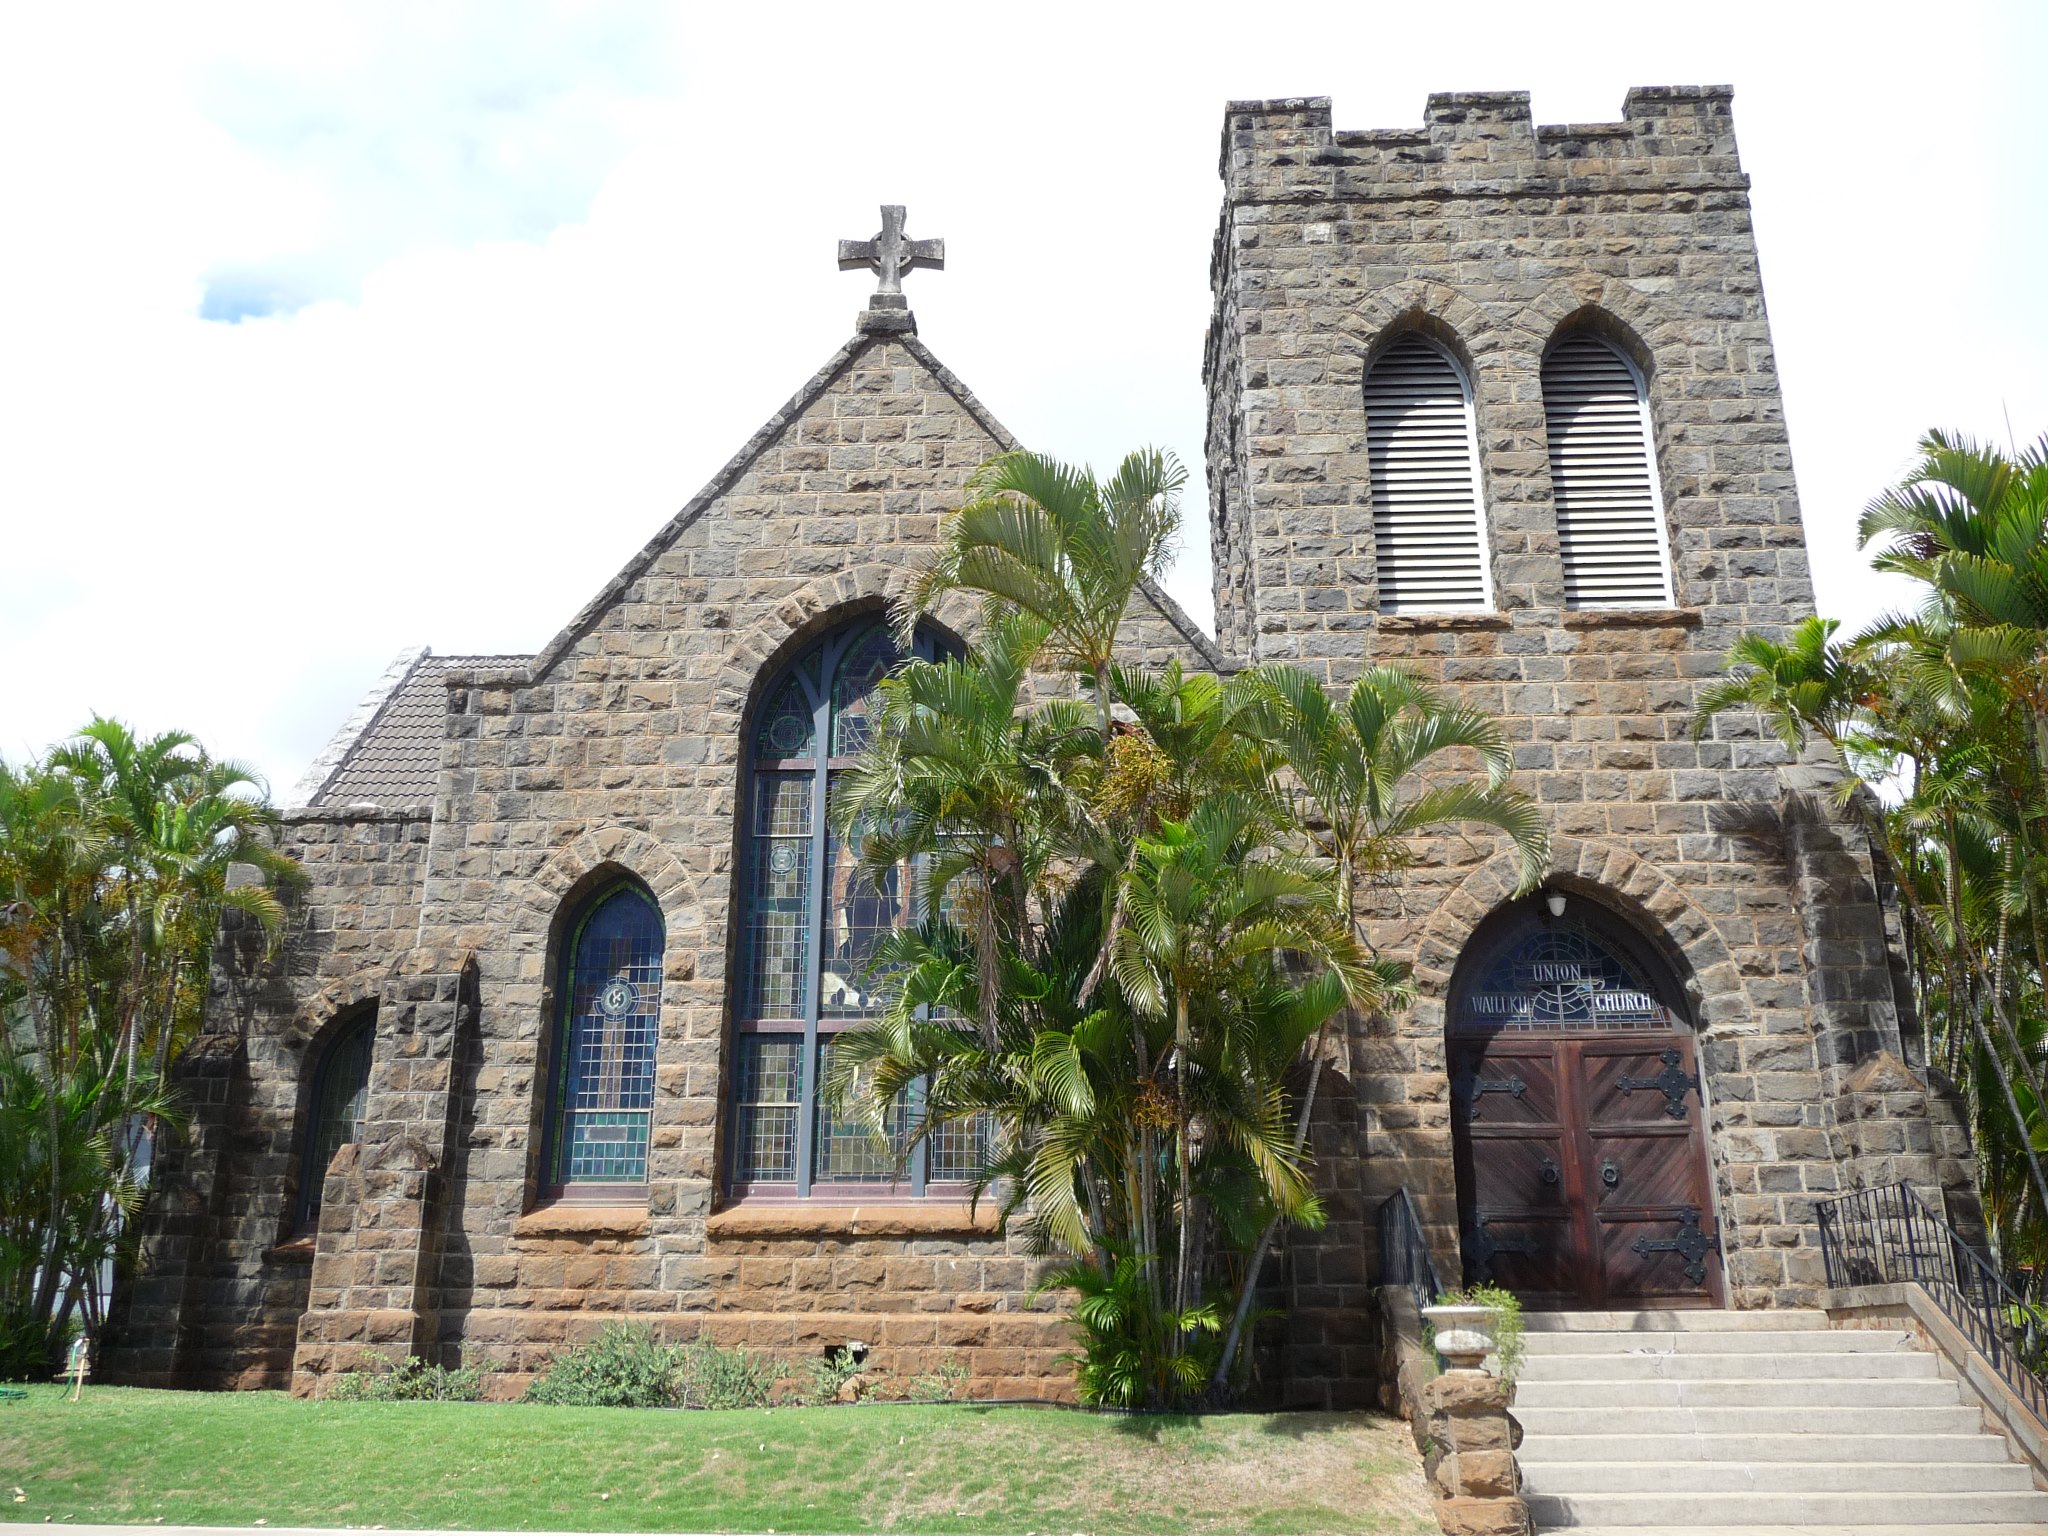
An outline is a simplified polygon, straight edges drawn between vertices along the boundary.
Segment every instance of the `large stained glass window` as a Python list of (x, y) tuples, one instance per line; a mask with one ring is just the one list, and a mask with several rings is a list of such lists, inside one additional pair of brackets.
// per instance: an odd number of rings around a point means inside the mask
[(645, 1183), (662, 987), (663, 923), (652, 898), (637, 883), (623, 882), (597, 894), (571, 929), (559, 991), (564, 1009), (556, 1064), (551, 1156), (552, 1183), (566, 1191)]
[(299, 1186), (297, 1225), (302, 1231), (316, 1229), (327, 1169), (341, 1146), (361, 1139), (375, 1030), (375, 1012), (373, 1008), (340, 1026), (322, 1054), (314, 1075)]
[[(979, 1126), (951, 1126), (903, 1154), (919, 1095), (912, 1089), (895, 1106), (884, 1133), (833, 1115), (819, 1093), (834, 1035), (876, 1017), (882, 1003), (870, 965), (886, 934), (921, 919), (913, 870), (862, 871), (859, 833), (843, 838), (828, 826), (825, 811), (836, 775), (851, 766), (871, 740), (882, 678), (906, 658), (879, 616), (848, 625), (815, 644), (770, 685), (753, 730), (743, 811), (739, 974), (736, 994), (729, 1169), (735, 1191), (765, 1195), (884, 1193), (913, 1196), (971, 1179), (981, 1162), (985, 1134)], [(942, 655), (943, 641), (921, 630), (912, 650), (924, 660)]]

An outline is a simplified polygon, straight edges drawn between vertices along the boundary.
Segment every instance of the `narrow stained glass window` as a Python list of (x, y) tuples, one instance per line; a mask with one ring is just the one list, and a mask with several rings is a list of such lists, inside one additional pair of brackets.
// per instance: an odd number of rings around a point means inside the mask
[(637, 886), (620, 884), (590, 907), (574, 933), (565, 981), (565, 1016), (556, 1166), (561, 1185), (645, 1182), (653, 1095), (655, 1050), (661, 1005), (663, 932), (660, 916), (649, 897)]
[(806, 1002), (805, 972), (812, 921), (810, 886), (814, 777), (807, 772), (756, 774), (753, 786), (753, 828), (746, 933), (749, 955), (747, 1009), (757, 1019), (802, 1019)]
[[(818, 1106), (818, 1166), (814, 1177), (821, 1182), (887, 1183), (896, 1177), (899, 1150), (907, 1127), (907, 1092), (896, 1097), (886, 1123), (887, 1137), (879, 1136), (866, 1120), (835, 1116), (821, 1100)], [(829, 1040), (820, 1047), (820, 1081), (829, 1071), (831, 1047)]]
[(735, 1075), (735, 1175), (744, 1181), (780, 1181), (794, 1179), (797, 1163), (797, 1132), (801, 1092), (800, 1062), (803, 1039), (801, 1035), (753, 1035), (740, 1038)]
[(344, 1026), (327, 1047), (315, 1075), (313, 1101), (305, 1138), (305, 1154), (301, 1172), (298, 1226), (304, 1230), (317, 1226), (326, 1172), (340, 1147), (361, 1138), (375, 1030), (375, 1010)]

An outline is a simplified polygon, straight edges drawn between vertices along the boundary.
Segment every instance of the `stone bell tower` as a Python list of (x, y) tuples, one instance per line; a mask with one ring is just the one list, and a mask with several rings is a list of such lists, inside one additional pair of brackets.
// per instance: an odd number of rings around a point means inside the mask
[[(1780, 633), (1815, 607), (1728, 88), (1632, 89), (1619, 122), (1539, 127), (1524, 92), (1432, 95), (1420, 128), (1336, 131), (1327, 97), (1231, 103), (1226, 112), (1205, 366), (1215, 590), (1221, 643), (1254, 661), (1295, 661), (1341, 685), (1374, 664), (1397, 664), (1499, 718), (1513, 741), (1519, 784), (1547, 808), (1555, 851), (1547, 889), (1666, 979), (1681, 1091), (1670, 1101), (1700, 1140), (1700, 1188), (1648, 1211), (1648, 1254), (1704, 1248), (1697, 1299), (1750, 1308), (1808, 1300), (1822, 1280), (1812, 1204), (1844, 1188), (1907, 1178), (1929, 1189), (1969, 1190), (1961, 1128), (1929, 1115), (1925, 1082), (1905, 1071), (1883, 909), (1861, 825), (1828, 805), (1826, 765), (1794, 761), (1747, 722), (1726, 720), (1693, 739), (1694, 699), (1743, 630)], [(1416, 967), (1417, 1004), (1355, 1031), (1318, 1133), (1333, 1220), (1292, 1255), (1296, 1379), (1359, 1380), (1373, 1208), (1398, 1186), (1411, 1190), (1449, 1283), (1534, 1244), (1527, 1202), (1580, 1202), (1590, 1234), (1611, 1195), (1566, 1156), (1585, 1126), (1556, 1128), (1549, 1187), (1474, 1194), (1466, 1125), (1487, 1088), (1523, 1081), (1525, 1092), (1485, 1096), (1484, 1115), (1544, 1119), (1532, 1080), (1446, 1057), (1456, 971), (1485, 924), (1506, 922), (1516, 871), (1498, 844), (1450, 838), (1369, 902), (1375, 943)], [(1566, 343), (1599, 360), (1622, 392), (1603, 405), (1598, 377), (1560, 372)], [(1601, 569), (1630, 538), (1640, 577), (1602, 585)], [(1622, 1283), (1612, 1260), (1581, 1253), (1595, 1291)], [(1619, 421), (1634, 482), (1616, 492), (1621, 451), (1607, 433)], [(1437, 580), (1436, 561), (1472, 563), (1461, 580)]]

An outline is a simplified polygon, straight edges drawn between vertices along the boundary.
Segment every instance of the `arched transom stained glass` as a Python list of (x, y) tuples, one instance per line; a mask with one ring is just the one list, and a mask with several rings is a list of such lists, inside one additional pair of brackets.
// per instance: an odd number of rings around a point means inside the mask
[(563, 1008), (552, 1122), (551, 1182), (564, 1189), (645, 1183), (662, 987), (663, 923), (651, 897), (636, 883), (622, 882), (595, 896), (572, 929), (559, 988)]
[(1519, 927), (1503, 935), (1455, 1001), (1452, 1028), (1459, 1033), (1564, 1033), (1637, 1031), (1676, 1028), (1679, 1022), (1641, 970), (1610, 937), (1582, 922), (1565, 919)]
[(375, 1030), (375, 1013), (373, 1008), (343, 1026), (326, 1047), (314, 1077), (312, 1101), (306, 1131), (299, 1191), (298, 1227), (309, 1230), (317, 1226), (326, 1171), (340, 1147), (361, 1138)]
[[(979, 1136), (950, 1127), (913, 1151), (905, 1179), (899, 1179), (896, 1150), (861, 1126), (835, 1118), (817, 1095), (835, 1033), (875, 1017), (881, 1003), (868, 967), (885, 934), (921, 918), (914, 871), (897, 868), (875, 879), (860, 870), (861, 836), (841, 837), (828, 826), (825, 813), (835, 776), (849, 768), (871, 742), (881, 680), (906, 657), (883, 622), (871, 617), (835, 631), (809, 649), (771, 686), (752, 735), (742, 834), (743, 899), (735, 1005), (735, 1039), (729, 1169), (735, 1191), (808, 1195), (819, 1185), (847, 1194), (866, 1184), (912, 1195), (971, 1177), (981, 1157)], [(920, 629), (912, 653), (929, 661), (944, 650), (937, 634)], [(915, 1089), (896, 1105), (895, 1130), (903, 1133), (917, 1109)]]

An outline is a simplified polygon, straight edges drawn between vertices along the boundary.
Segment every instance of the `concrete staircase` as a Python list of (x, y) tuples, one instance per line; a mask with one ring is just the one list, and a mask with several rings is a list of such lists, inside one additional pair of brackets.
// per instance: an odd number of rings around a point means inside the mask
[(2048, 1495), (1966, 1400), (1932, 1353), (1905, 1331), (1833, 1328), (1819, 1311), (1536, 1314), (1527, 1319), (1527, 1355), (1513, 1411), (1526, 1433), (1519, 1455), (1536, 1530), (1572, 1529), (1582, 1535), (1695, 1531), (1759, 1532), (1964, 1533), (1968, 1536), (2048, 1531)]

